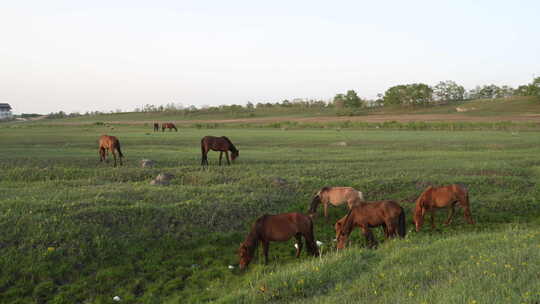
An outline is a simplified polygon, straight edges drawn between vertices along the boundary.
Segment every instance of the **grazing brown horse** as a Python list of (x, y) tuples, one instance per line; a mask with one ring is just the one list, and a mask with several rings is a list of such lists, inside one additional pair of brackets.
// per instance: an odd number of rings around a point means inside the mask
[(324, 206), (324, 216), (327, 217), (328, 215), (328, 205), (331, 204), (335, 206), (338, 206), (346, 202), (350, 210), (354, 204), (364, 201), (363, 194), (359, 191), (351, 187), (324, 187), (313, 197), (309, 211), (310, 216), (315, 216), (318, 205), (322, 202)]
[(113, 154), (114, 160), (114, 165), (116, 168), (117, 162), (117, 158), (116, 154), (118, 152), (120, 165), (123, 165), (122, 161), (123, 155), (121, 151), (120, 144), (119, 140), (114, 136), (102, 135), (99, 139), (99, 153), (101, 162), (106, 161), (108, 162), (107, 158), (109, 150)]
[(158, 132), (159, 130), (159, 123), (153, 123), (154, 132)]
[(162, 132), (164, 132), (167, 127), (170, 130), (168, 131), (172, 131), (173, 128), (177, 133), (178, 131), (178, 130), (174, 123), (162, 123)]
[(446, 186), (438, 187), (429, 186), (419, 197), (416, 201), (415, 211), (414, 212), (413, 221), (416, 227), (416, 231), (420, 230), (423, 224), (424, 216), (427, 211), (431, 211), (431, 225), (433, 230), (435, 226), (434, 220), (436, 208), (440, 208), (449, 207), (448, 219), (443, 223), (448, 226), (451, 222), (454, 214), (454, 207), (457, 202), (464, 211), (464, 217), (469, 224), (474, 224), (470, 209), (468, 190), (464, 187), (456, 184)]
[(281, 242), (289, 240), (294, 236), (297, 242), (296, 257), (299, 258), (302, 248), (302, 236), (304, 237), (308, 251), (312, 256), (318, 256), (318, 250), (313, 231), (313, 223), (310, 217), (300, 213), (286, 213), (274, 215), (264, 215), (256, 220), (251, 229), (244, 242), (240, 243), (239, 254), (240, 260), (239, 264), (241, 269), (245, 269), (251, 261), (257, 248), (259, 242), (262, 242), (265, 261), (266, 265), (268, 262), (269, 243), (277, 241)]
[(232, 143), (228, 138), (224, 136), (220, 137), (208, 136), (202, 137), (201, 144), (202, 159), (201, 166), (208, 165), (208, 161), (207, 156), (209, 150), (219, 151), (220, 153), (219, 161), (219, 165), (221, 165), (222, 157), (224, 151), (226, 156), (227, 164), (230, 165), (228, 151), (231, 151), (231, 160), (234, 161), (239, 155), (239, 151)]
[(370, 228), (379, 226), (383, 226), (385, 238), (396, 237), (396, 233), (401, 237), (405, 237), (406, 233), (405, 213), (402, 207), (396, 202), (388, 200), (373, 202), (363, 202), (354, 206), (345, 217), (341, 218), (335, 225), (337, 245), (338, 250), (344, 248), (350, 234), (355, 227), (360, 227), (367, 241), (370, 248), (374, 247), (377, 243)]

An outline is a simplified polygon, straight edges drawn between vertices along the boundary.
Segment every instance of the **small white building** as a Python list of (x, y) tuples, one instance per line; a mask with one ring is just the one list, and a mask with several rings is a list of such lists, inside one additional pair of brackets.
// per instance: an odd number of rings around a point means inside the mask
[(12, 113), (11, 111), (12, 109), (10, 105), (6, 103), (0, 103), (0, 120), (7, 119), (11, 119), (12, 117)]

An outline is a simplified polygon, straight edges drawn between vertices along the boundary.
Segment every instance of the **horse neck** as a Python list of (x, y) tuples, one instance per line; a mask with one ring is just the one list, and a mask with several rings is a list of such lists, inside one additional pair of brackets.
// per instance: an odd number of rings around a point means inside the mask
[(354, 216), (352, 215), (353, 209), (351, 209), (347, 215), (342, 227), (342, 231), (346, 233), (346, 234), (350, 234), (351, 230), (352, 230), (352, 226), (354, 222)]
[(310, 210), (308, 211), (312, 212), (315, 212), (318, 206), (321, 202), (320, 194), (318, 194), (314, 196), (311, 203)]
[(234, 145), (228, 138), (228, 137), (223, 136), (222, 138), (227, 142), (229, 146), (229, 150), (234, 153), (238, 152), (238, 151)]
[(257, 227), (254, 227), (250, 232), (246, 238), (244, 242), (245, 245), (248, 249), (250, 257), (251, 256), (253, 256), (253, 254), (258, 245), (260, 238), (259, 239), (259, 234), (257, 231)]
[(430, 191), (433, 189), (429, 188), (421, 194), (419, 198), (417, 200), (415, 206), (415, 213), (421, 213), (423, 208), (429, 207), (430, 202), (431, 204), (430, 197)]

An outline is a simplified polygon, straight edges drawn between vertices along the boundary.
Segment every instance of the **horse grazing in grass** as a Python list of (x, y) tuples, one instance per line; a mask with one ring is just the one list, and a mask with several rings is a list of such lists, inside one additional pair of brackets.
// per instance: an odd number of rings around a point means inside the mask
[(315, 216), (318, 205), (322, 202), (324, 206), (324, 216), (327, 217), (328, 215), (328, 205), (331, 204), (335, 206), (338, 206), (346, 202), (350, 210), (354, 204), (364, 201), (363, 194), (359, 191), (351, 187), (324, 187), (313, 197), (309, 211), (310, 216)]
[(259, 241), (263, 246), (263, 250), (265, 258), (265, 264), (268, 263), (269, 242), (280, 242), (287, 241), (294, 236), (298, 245), (296, 249), (296, 257), (299, 257), (303, 246), (302, 237), (305, 239), (308, 252), (314, 256), (318, 256), (319, 252), (315, 240), (313, 229), (313, 223), (310, 217), (300, 213), (285, 213), (274, 215), (264, 215), (256, 220), (251, 229), (244, 242), (240, 243), (239, 254), (240, 260), (239, 264), (241, 269), (245, 269), (251, 261), (257, 248)]
[(448, 219), (443, 223), (448, 226), (451, 222), (454, 214), (454, 207), (457, 202), (463, 210), (466, 221), (470, 224), (474, 224), (470, 209), (468, 190), (464, 187), (456, 184), (446, 186), (438, 187), (429, 186), (419, 197), (416, 202), (413, 219), (417, 232), (421, 229), (424, 220), (424, 216), (427, 211), (431, 211), (431, 225), (433, 230), (435, 227), (434, 219), (436, 209), (440, 208), (449, 207)]
[(219, 151), (220, 153), (219, 161), (219, 165), (221, 165), (222, 157), (224, 151), (226, 156), (227, 164), (230, 165), (228, 151), (231, 151), (231, 160), (234, 161), (239, 155), (239, 151), (228, 138), (224, 136), (220, 137), (208, 136), (202, 137), (201, 144), (202, 159), (201, 166), (208, 165), (208, 161), (207, 156), (209, 150)]
[(373, 202), (363, 202), (354, 206), (345, 217), (341, 218), (335, 225), (337, 248), (343, 250), (350, 234), (355, 227), (360, 227), (367, 241), (370, 248), (374, 247), (377, 243), (370, 228), (379, 226), (383, 227), (386, 239), (396, 236), (405, 237), (406, 233), (405, 213), (403, 208), (396, 202), (388, 200)]
[(114, 160), (114, 166), (117, 167), (117, 158), (116, 154), (118, 152), (120, 165), (123, 165), (122, 161), (123, 155), (121, 151), (120, 144), (119, 140), (114, 136), (102, 135), (99, 139), (99, 153), (101, 162), (105, 161), (108, 162), (107, 158), (109, 150), (113, 154)]
[(159, 123), (153, 123), (153, 128), (154, 132), (158, 132), (159, 130)]
[(162, 126), (162, 132), (166, 131), (165, 130), (165, 129), (169, 129), (169, 131), (172, 131), (173, 128), (177, 133), (178, 131), (178, 130), (174, 123), (163, 123)]

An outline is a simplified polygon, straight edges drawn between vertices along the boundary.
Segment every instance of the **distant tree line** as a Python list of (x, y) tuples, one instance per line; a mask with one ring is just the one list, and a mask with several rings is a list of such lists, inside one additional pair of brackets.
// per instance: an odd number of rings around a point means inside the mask
[[(210, 106), (205, 105), (198, 107), (192, 105), (187, 107), (180, 103), (171, 103), (164, 105), (156, 105), (148, 104), (135, 108), (134, 112), (154, 113), (165, 112), (174, 112), (181, 115), (216, 113), (226, 113), (254, 115), (255, 110), (272, 109), (285, 109), (295, 108), (300, 109), (317, 108), (321, 109), (328, 108), (334, 108), (347, 113), (355, 113), (356, 109), (371, 107), (391, 105), (408, 106), (420, 106), (432, 104), (442, 104), (474, 99), (490, 99), (517, 96), (540, 96), (540, 77), (535, 77), (531, 83), (513, 88), (507, 85), (499, 86), (493, 84), (478, 86), (468, 91), (462, 86), (451, 80), (443, 81), (433, 86), (422, 83), (402, 84), (390, 87), (384, 94), (378, 94), (375, 100), (362, 99), (355, 90), (349, 90), (345, 93), (336, 94), (332, 100), (309, 99), (297, 98), (290, 100), (286, 99), (279, 102), (249, 102), (245, 105), (234, 104), (230, 105)], [(47, 117), (52, 119), (85, 116), (91, 116), (112, 113), (122, 113), (121, 110), (107, 112), (91, 111), (83, 114), (76, 112), (68, 114), (62, 111), (50, 113)]]

